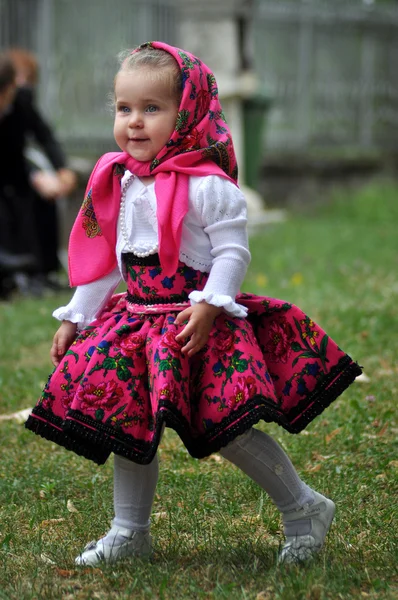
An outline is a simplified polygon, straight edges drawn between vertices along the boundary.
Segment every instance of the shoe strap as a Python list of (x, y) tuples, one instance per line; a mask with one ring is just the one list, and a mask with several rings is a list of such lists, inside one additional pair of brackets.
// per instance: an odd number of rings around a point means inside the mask
[(113, 520), (111, 524), (111, 529), (108, 533), (108, 535), (111, 534), (119, 534), (124, 537), (129, 539), (133, 538), (136, 534), (139, 535), (145, 535), (146, 532), (143, 532), (130, 529), (118, 526), (113, 524)]
[(293, 521), (300, 520), (307, 518), (311, 518), (316, 516), (324, 512), (326, 508), (325, 502), (317, 502), (319, 503), (304, 506), (302, 509), (288, 513), (283, 515), (283, 521), (286, 523)]
[(84, 552), (86, 551), (95, 549), (97, 545), (97, 541), (95, 540), (91, 540), (93, 541), (88, 542), (84, 548), (83, 551)]

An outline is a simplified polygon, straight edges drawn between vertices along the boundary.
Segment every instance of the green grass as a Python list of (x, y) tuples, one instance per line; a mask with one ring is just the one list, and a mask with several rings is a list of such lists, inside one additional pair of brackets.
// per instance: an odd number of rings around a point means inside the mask
[[(217, 455), (199, 462), (189, 457), (175, 433), (167, 429), (160, 451), (161, 473), (154, 506), (153, 531), (157, 549), (151, 563), (133, 559), (105, 569), (75, 569), (73, 559), (85, 544), (105, 532), (112, 517), (112, 462), (100, 468), (36, 436), (13, 421), (0, 421), (1, 449), (0, 472), (0, 600), (55, 599), (71, 600), (112, 599), (200, 599), (315, 600), (397, 598), (397, 432), (396, 415), (398, 335), (397, 324), (397, 230), (398, 187), (381, 182), (352, 194), (340, 193), (313, 214), (293, 214), (286, 223), (271, 226), (251, 241), (253, 260), (243, 289), (295, 302), (322, 325), (364, 367), (370, 383), (356, 383), (299, 436), (291, 436), (275, 425), (261, 425), (285, 447), (307, 483), (336, 500), (338, 512), (323, 553), (311, 564), (298, 568), (277, 568), (275, 555), (282, 540), (279, 514), (258, 487)], [(0, 415), (33, 405), (50, 371), (48, 351), (56, 323), (50, 316), (51, 310), (68, 299), (65, 295), (41, 300), (22, 300), (0, 305)], [(69, 499), (77, 510), (71, 513)]]

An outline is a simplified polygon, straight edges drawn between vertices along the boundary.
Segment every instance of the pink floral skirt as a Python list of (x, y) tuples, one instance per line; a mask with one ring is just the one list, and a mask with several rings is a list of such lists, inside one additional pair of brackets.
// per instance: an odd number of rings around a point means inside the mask
[(177, 312), (189, 305), (188, 296), (191, 291), (203, 289), (208, 275), (181, 264), (173, 277), (164, 276), (156, 255), (143, 260), (126, 254), (127, 293), (114, 295), (98, 319), (82, 330), (59, 365), (50, 376), (42, 394), (26, 423), (26, 428), (102, 465), (113, 452), (141, 464), (150, 463), (156, 453), (164, 424), (176, 430), (192, 457), (201, 458), (217, 451), (260, 420), (276, 422), (290, 432), (298, 433), (346, 389), (361, 372), (360, 367), (315, 323), (296, 306), (279, 300), (240, 293), (236, 301), (249, 309), (247, 319), (229, 317), (225, 312), (217, 317), (205, 347), (191, 359), (184, 355), (175, 337), (182, 327), (174, 323)]

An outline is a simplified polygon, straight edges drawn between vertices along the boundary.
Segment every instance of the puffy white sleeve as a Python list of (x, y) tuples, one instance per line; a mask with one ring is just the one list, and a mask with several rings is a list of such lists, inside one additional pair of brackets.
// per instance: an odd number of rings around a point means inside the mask
[(207, 283), (203, 291), (194, 291), (189, 296), (192, 305), (204, 301), (223, 308), (230, 316), (243, 317), (247, 316), (247, 308), (235, 303), (235, 298), (243, 281), (251, 258), (248, 246), (247, 223), (247, 207), (245, 198), (241, 191), (230, 181), (218, 176), (210, 176), (204, 178), (198, 187), (196, 197), (196, 207), (201, 216), (204, 231), (209, 237), (211, 245), (212, 265)]
[(71, 300), (67, 306), (63, 306), (57, 309), (53, 312), (53, 316), (59, 320), (68, 320), (79, 325), (79, 329), (85, 327), (97, 317), (108, 301), (121, 280), (121, 273), (117, 266), (113, 271), (104, 277), (88, 284), (82, 285), (77, 287)]

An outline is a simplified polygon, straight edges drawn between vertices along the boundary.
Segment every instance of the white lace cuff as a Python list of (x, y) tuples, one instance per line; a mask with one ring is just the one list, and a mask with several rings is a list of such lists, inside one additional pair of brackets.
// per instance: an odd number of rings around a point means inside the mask
[(87, 316), (81, 313), (75, 313), (72, 309), (68, 309), (68, 306), (63, 306), (53, 311), (52, 316), (61, 321), (66, 320), (70, 321), (77, 324), (79, 329), (82, 329), (91, 323), (95, 319), (96, 315)]
[(192, 306), (203, 301), (218, 307), (222, 307), (229, 316), (243, 318), (247, 317), (248, 310), (247, 308), (234, 302), (231, 296), (217, 294), (212, 292), (198, 291), (194, 291), (189, 294), (189, 298)]
[(78, 324), (80, 330), (90, 324), (102, 311), (121, 279), (120, 270), (116, 267), (112, 272), (100, 279), (77, 287), (71, 300), (67, 306), (60, 307), (53, 312), (53, 316), (59, 320), (67, 320)]

